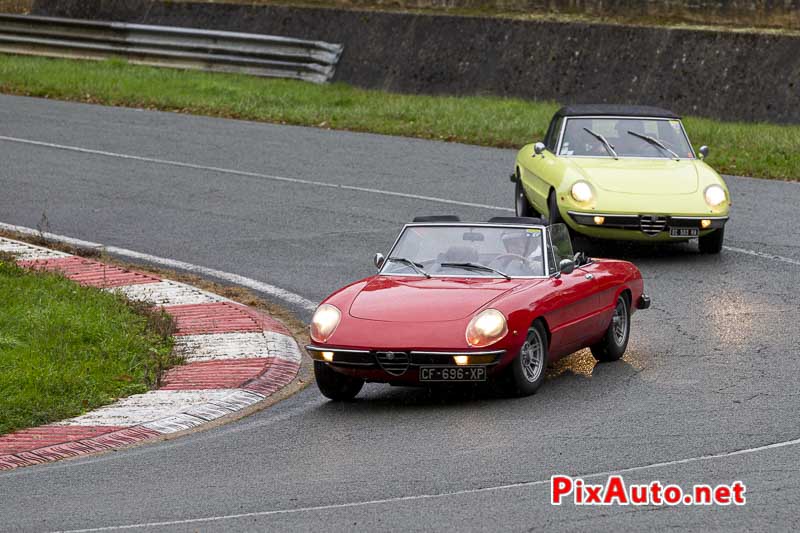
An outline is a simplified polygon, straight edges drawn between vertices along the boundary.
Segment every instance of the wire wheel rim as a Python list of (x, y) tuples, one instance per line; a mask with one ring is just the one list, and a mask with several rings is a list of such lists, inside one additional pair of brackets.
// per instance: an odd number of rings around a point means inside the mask
[(624, 300), (620, 297), (618, 300), (612, 320), (612, 328), (614, 340), (617, 346), (622, 346), (627, 338), (628, 330), (628, 322), (627, 318), (628, 312)]
[(525, 342), (520, 351), (520, 357), (521, 367), (526, 380), (532, 383), (536, 382), (541, 375), (544, 364), (544, 349), (542, 339), (539, 331), (535, 329), (531, 329)]

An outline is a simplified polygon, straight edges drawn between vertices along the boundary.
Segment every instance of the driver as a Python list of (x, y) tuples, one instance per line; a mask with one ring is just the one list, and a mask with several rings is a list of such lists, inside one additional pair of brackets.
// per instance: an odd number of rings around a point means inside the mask
[(540, 273), (542, 260), (541, 237), (540, 233), (531, 233), (520, 230), (504, 233), (501, 238), (504, 247), (507, 253), (517, 257), (518, 258), (509, 257), (502, 266), (506, 269), (504, 272), (510, 275), (536, 275)]

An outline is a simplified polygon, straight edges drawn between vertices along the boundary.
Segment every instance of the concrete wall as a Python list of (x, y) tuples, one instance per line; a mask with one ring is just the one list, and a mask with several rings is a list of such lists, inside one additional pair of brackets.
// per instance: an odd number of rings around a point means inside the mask
[(411, 93), (508, 95), (532, 99), (553, 99), (563, 103), (590, 102), (657, 104), (681, 113), (733, 119), (800, 123), (800, 38), (776, 35), (683, 30), (461, 17), (247, 5), (143, 2), (136, 0), (36, 0), (34, 11), (40, 14), (234, 30), (342, 42), (346, 47), (335, 78), (359, 86)]

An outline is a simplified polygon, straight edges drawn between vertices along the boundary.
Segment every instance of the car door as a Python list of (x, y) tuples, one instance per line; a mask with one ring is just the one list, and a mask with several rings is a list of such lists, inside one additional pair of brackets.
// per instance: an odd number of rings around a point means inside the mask
[(577, 268), (574, 272), (551, 278), (550, 282), (554, 297), (554, 306), (546, 316), (551, 332), (551, 352), (553, 357), (559, 357), (571, 353), (584, 345), (596, 328), (597, 316), (592, 292), (593, 280), (588, 278), (583, 271)]
[(558, 264), (564, 259), (573, 259), (572, 248), (568, 230), (564, 224), (554, 224), (547, 229), (548, 266), (551, 276), (550, 283), (554, 299), (547, 317), (551, 332), (551, 350), (555, 357), (569, 353), (585, 345), (586, 341), (596, 335), (599, 322), (598, 309), (599, 286), (594, 272), (582, 267), (568, 273), (559, 274)]
[(590, 278), (592, 283), (589, 289), (592, 294), (592, 304), (594, 308), (594, 320), (587, 322), (587, 332), (594, 332), (589, 336), (589, 340), (594, 340), (600, 337), (609, 326), (615, 305), (619, 284), (618, 279), (613, 275), (599, 262), (593, 262), (580, 267), (584, 276)]

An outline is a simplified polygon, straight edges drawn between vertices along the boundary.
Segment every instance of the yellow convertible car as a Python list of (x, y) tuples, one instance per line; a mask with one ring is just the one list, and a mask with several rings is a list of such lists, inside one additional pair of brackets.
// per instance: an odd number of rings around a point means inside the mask
[(708, 147), (701, 147), (697, 156), (689, 141), (679, 116), (669, 111), (652, 107), (608, 105), (574, 105), (561, 108), (553, 117), (543, 142), (527, 145), (519, 151), (511, 181), (516, 184), (515, 203), (517, 216), (546, 216), (551, 223), (565, 222), (572, 230), (595, 238), (644, 241), (683, 241), (698, 237), (700, 251), (705, 253), (721, 252), (730, 205), (730, 195), (723, 178), (702, 160), (708, 155)]

